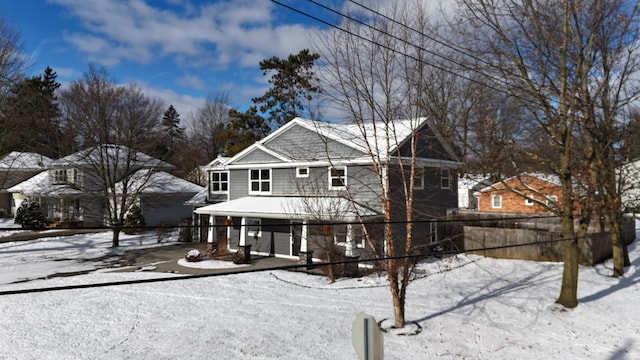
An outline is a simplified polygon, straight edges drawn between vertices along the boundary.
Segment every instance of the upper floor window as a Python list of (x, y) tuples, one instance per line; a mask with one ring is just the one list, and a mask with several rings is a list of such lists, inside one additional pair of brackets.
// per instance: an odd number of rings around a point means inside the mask
[(502, 206), (502, 199), (501, 195), (492, 195), (491, 198), (491, 202), (492, 208), (501, 208)]
[(262, 193), (271, 194), (271, 169), (251, 169), (249, 172), (249, 193), (258, 194)]
[(228, 178), (228, 172), (210, 172), (210, 191), (213, 193), (228, 193), (228, 187), (229, 183)]
[(553, 205), (557, 203), (558, 201), (558, 197), (555, 195), (550, 195), (546, 197), (548, 198), (547, 203), (549, 205)]
[(52, 174), (53, 176), (52, 183), (55, 184), (66, 184), (67, 182), (67, 173), (66, 169), (55, 169)]
[(300, 168), (296, 168), (296, 177), (300, 178), (309, 176), (309, 168), (307, 167), (298, 167)]
[(329, 189), (341, 189), (347, 187), (347, 171), (346, 167), (338, 167), (334, 168), (330, 168), (329, 175)]
[(450, 169), (446, 168), (442, 168), (441, 171), (441, 189), (450, 189), (451, 185), (451, 178)]
[(533, 198), (531, 198), (527, 197), (526, 199), (525, 197), (525, 205), (528, 206), (532, 206), (534, 205), (534, 201)]

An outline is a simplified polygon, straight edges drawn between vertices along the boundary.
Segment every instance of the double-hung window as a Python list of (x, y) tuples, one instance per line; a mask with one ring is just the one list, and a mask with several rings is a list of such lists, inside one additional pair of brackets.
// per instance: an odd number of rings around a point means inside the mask
[(491, 198), (491, 202), (492, 208), (502, 208), (502, 196), (500, 195), (492, 195)]
[(271, 194), (271, 169), (250, 169), (249, 172), (249, 194)]
[(442, 168), (441, 171), (441, 189), (450, 189), (451, 185), (451, 176), (450, 169), (448, 168)]
[(329, 171), (329, 190), (344, 189), (347, 185), (347, 171), (346, 167), (332, 167)]
[(53, 171), (53, 184), (66, 184), (67, 182), (67, 173), (66, 169), (56, 169), (54, 170)]
[(227, 193), (229, 184), (228, 177), (228, 172), (216, 172), (210, 172), (210, 189), (211, 193)]

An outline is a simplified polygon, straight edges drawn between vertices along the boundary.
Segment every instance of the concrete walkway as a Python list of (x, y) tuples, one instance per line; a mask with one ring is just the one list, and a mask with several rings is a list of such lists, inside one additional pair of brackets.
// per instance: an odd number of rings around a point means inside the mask
[[(205, 254), (206, 243), (174, 243), (169, 245), (133, 250), (127, 250), (121, 255), (116, 256), (108, 255), (109, 260), (104, 268), (111, 268), (116, 272), (148, 271), (181, 274), (193, 274), (193, 275), (251, 271), (258, 269), (273, 268), (298, 264), (297, 260), (286, 259), (273, 257), (253, 256), (250, 263), (243, 266), (215, 269), (206, 269), (182, 266), (178, 264), (178, 260), (183, 259), (189, 250), (196, 249)], [(109, 229), (80, 229), (73, 229), (38, 231), (32, 231), (26, 230), (22, 232), (0, 237), (0, 243), (33, 240), (41, 238), (110, 231)], [(229, 255), (216, 260), (231, 261), (231, 256)]]
[[(178, 260), (183, 259), (189, 250), (196, 249), (205, 254), (206, 243), (180, 243), (165, 246), (143, 249), (126, 251), (123, 255), (117, 266), (123, 267), (120, 269), (114, 269), (114, 271), (121, 272), (146, 271), (182, 274), (188, 274), (199, 275), (204, 274), (227, 273), (231, 272), (236, 273), (244, 272), (250, 270), (273, 268), (285, 266), (291, 266), (299, 263), (295, 260), (272, 257), (253, 256), (249, 264), (242, 266), (226, 268), (217, 268), (213, 269), (188, 267), (179, 265)], [(231, 256), (229, 255), (215, 259), (223, 261), (231, 261)]]

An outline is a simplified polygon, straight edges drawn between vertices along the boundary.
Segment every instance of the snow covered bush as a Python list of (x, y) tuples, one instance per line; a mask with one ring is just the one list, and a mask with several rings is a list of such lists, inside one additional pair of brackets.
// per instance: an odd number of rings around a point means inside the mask
[(203, 257), (200, 251), (196, 249), (191, 249), (193, 250), (189, 250), (185, 256), (185, 260), (188, 262), (198, 262), (203, 260)]

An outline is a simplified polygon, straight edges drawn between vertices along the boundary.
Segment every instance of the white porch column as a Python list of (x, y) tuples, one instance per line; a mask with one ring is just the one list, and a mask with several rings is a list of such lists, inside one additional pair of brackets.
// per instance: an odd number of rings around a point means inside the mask
[(308, 239), (307, 241), (308, 233), (308, 226), (306, 221), (303, 221), (302, 224), (301, 242), (300, 245), (300, 252), (306, 253), (308, 250)]
[(207, 241), (209, 244), (213, 244), (215, 241), (215, 233), (214, 229), (215, 225), (215, 217), (214, 215), (210, 215), (209, 217), (209, 221), (208, 232)]
[(241, 218), (240, 237), (239, 242), (239, 246), (245, 246), (246, 244), (246, 232), (247, 234), (246, 227), (246, 218), (244, 217)]
[(346, 241), (345, 252), (345, 256), (350, 257), (354, 256), (354, 250), (353, 231), (353, 227), (351, 223), (346, 224)]

